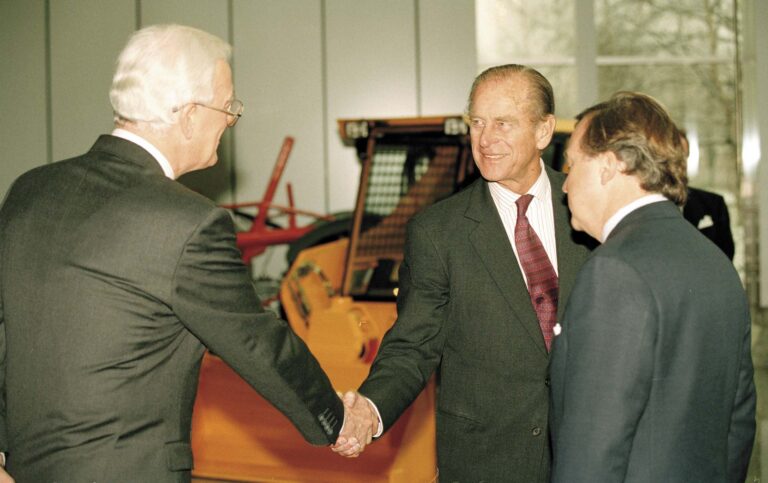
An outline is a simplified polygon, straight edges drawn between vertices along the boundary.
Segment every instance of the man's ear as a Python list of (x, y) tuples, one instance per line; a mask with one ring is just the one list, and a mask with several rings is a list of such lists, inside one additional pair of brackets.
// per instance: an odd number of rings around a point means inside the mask
[(184, 106), (179, 112), (179, 123), (180, 129), (186, 140), (190, 140), (193, 136), (195, 125), (195, 115), (197, 107), (196, 105), (191, 103)]
[(536, 143), (537, 149), (544, 150), (549, 144), (553, 135), (556, 123), (556, 119), (554, 115), (548, 114), (545, 119), (539, 122), (536, 129)]
[(607, 151), (598, 156), (601, 163), (600, 176), (601, 174), (601, 183), (604, 185), (615, 178), (617, 176), (623, 173), (626, 168), (626, 164), (622, 161), (611, 151)]

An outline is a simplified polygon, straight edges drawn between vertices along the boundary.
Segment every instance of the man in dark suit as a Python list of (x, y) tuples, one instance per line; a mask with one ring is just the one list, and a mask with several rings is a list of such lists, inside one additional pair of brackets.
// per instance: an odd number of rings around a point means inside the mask
[(730, 219), (728, 209), (724, 199), (721, 195), (700, 189), (688, 187), (686, 201), (683, 207), (683, 217), (697, 227), (699, 231), (717, 245), (732, 261), (735, 253), (735, 247), (730, 225)]
[[(305, 438), (313, 444), (326, 445), (336, 441), (345, 416), (343, 405), (316, 360), (285, 323), (262, 309), (237, 249), (232, 221), (227, 212), (173, 180), (179, 175), (215, 164), (220, 136), (242, 115), (242, 104), (233, 97), (229, 45), (214, 36), (192, 28), (173, 25), (149, 27), (135, 33), (120, 56), (110, 95), (118, 128), (110, 135), (101, 136), (87, 154), (32, 170), (15, 181), (0, 211), (0, 420), (0, 449), (8, 453), (8, 472), (21, 482), (189, 482), (192, 465), (190, 425), (200, 363), (205, 347), (210, 348), (294, 423)], [(348, 416), (345, 432), (363, 426)]]
[[(682, 209), (684, 218), (698, 228), (700, 232), (715, 243), (732, 261), (735, 253), (735, 247), (730, 225), (730, 219), (727, 206), (723, 197), (718, 194), (688, 186), (686, 199)], [(686, 133), (681, 129), (681, 139), (686, 161), (690, 153), (689, 144)]]
[(686, 167), (676, 127), (659, 103), (644, 94), (622, 92), (582, 113), (566, 152), (570, 171), (565, 186), (574, 228), (585, 231), (602, 242), (579, 271), (562, 323), (562, 332), (555, 339), (551, 363), (551, 425), (554, 457), (553, 482), (744, 482), (755, 433), (755, 393), (750, 347), (750, 322), (747, 299), (736, 270), (722, 252), (684, 219), (676, 205), (685, 202)]
[[(546, 482), (549, 476), (548, 405), (548, 344), (555, 318), (568, 298), (576, 272), (589, 250), (573, 242), (567, 209), (560, 188), (565, 176), (545, 167), (539, 155), (550, 141), (555, 126), (553, 91), (548, 81), (536, 70), (516, 64), (488, 69), (475, 80), (470, 95), (468, 116), (474, 160), (483, 177), (461, 192), (424, 210), (409, 222), (404, 258), (399, 275), (398, 319), (385, 338), (367, 379), (358, 390), (377, 407), (386, 431), (417, 396), (438, 367), (440, 375), (437, 415), (437, 439), (440, 482), (496, 481)], [(529, 272), (527, 242), (518, 238), (517, 227), (530, 226), (539, 240), (542, 271), (554, 275), (554, 290), (540, 290), (539, 274)], [(524, 200), (530, 203), (522, 214), (517, 203)], [(363, 397), (354, 402), (366, 403)]]

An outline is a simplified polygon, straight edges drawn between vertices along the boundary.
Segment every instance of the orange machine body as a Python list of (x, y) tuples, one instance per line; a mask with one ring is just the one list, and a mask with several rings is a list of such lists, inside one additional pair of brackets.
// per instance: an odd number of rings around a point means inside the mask
[[(367, 448), (358, 459), (341, 458), (326, 447), (314, 447), (307, 444), (289, 420), (263, 399), (219, 359), (207, 353), (203, 362), (193, 422), (193, 449), (195, 460), (194, 476), (241, 481), (330, 482), (382, 482), (399, 483), (436, 481), (435, 420), (435, 390), (434, 379), (391, 429)], [(396, 318), (395, 304), (388, 302), (356, 302), (350, 297), (336, 296), (341, 286), (344, 256), (349, 240), (345, 238), (335, 242), (310, 248), (301, 252), (285, 277), (281, 289), (283, 307), (294, 331), (303, 338), (330, 378), (335, 388), (340, 391), (357, 388), (367, 375), (380, 340)]]

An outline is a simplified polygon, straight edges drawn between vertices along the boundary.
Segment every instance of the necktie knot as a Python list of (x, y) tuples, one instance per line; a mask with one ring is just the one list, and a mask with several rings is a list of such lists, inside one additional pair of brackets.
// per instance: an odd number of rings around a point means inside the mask
[(521, 217), (525, 217), (528, 208), (530, 204), (533, 199), (533, 195), (529, 194), (525, 194), (520, 196), (515, 202), (517, 206), (518, 212), (518, 219)]

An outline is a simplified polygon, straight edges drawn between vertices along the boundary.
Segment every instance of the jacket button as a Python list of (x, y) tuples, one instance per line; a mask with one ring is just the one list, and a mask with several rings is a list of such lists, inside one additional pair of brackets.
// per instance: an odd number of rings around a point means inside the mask
[(539, 436), (541, 433), (541, 429), (538, 427), (534, 427), (531, 432), (533, 436)]
[(551, 378), (547, 377), (544, 382), (546, 386), (550, 387), (550, 379)]

